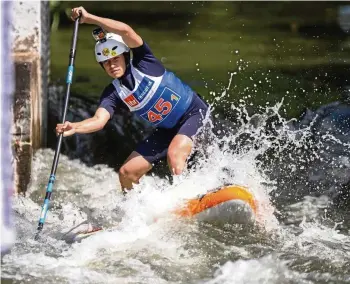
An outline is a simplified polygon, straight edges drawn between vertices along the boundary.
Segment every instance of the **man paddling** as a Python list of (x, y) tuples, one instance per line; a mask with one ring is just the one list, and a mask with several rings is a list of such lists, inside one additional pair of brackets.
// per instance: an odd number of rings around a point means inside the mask
[(155, 131), (147, 138), (138, 144), (135, 150), (129, 156), (119, 170), (119, 178), (122, 189), (130, 189), (160, 160), (166, 157), (172, 175), (180, 175), (186, 166), (186, 162), (194, 146), (194, 138), (203, 124), (204, 118), (208, 110), (207, 104), (186, 84), (173, 73), (167, 70), (153, 54), (146, 42), (127, 24), (111, 19), (96, 16), (87, 12), (83, 7), (77, 7), (72, 9), (71, 17), (73, 21), (81, 14), (80, 23), (92, 24), (101, 27), (94, 30), (93, 34), (96, 40), (95, 51), (96, 60), (113, 80), (104, 90), (100, 98), (100, 104), (93, 117), (79, 122), (71, 122), (67, 121), (63, 124), (57, 124), (56, 129), (57, 134), (62, 133), (67, 137), (76, 133), (91, 133), (102, 129), (117, 110), (123, 107), (134, 113), (155, 127)]

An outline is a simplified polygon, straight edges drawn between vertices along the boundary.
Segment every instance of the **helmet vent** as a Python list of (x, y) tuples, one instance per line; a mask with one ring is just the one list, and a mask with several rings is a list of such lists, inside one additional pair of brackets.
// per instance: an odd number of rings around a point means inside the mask
[(98, 51), (97, 55), (101, 55), (100, 51), (99, 53)]
[(118, 48), (118, 46), (115, 46), (111, 49), (114, 50)]

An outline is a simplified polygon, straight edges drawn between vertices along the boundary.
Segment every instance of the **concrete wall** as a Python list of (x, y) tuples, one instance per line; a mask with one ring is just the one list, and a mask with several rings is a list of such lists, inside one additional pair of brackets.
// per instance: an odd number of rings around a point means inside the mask
[(30, 179), (31, 167), (33, 153), (41, 146), (45, 146), (46, 142), (47, 102), (47, 93), (49, 62), (49, 1), (13, 1), (12, 6), (13, 10), (12, 23), (12, 49), (14, 62), (15, 78), (14, 106), (13, 111), (14, 120), (13, 135), (13, 139), (15, 147), (15, 186), (17, 192), (25, 192)]

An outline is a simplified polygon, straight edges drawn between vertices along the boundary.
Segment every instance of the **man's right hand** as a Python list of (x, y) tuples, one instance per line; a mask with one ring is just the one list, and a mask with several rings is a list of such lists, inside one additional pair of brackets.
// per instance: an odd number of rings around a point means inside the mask
[(64, 137), (70, 136), (74, 134), (76, 130), (74, 124), (68, 121), (67, 121), (63, 124), (57, 124), (56, 129), (56, 134), (57, 136), (62, 133)]
[(80, 6), (81, 7), (76, 7), (71, 10), (71, 18), (74, 22), (80, 15), (80, 23), (89, 23), (90, 19), (92, 15), (85, 10), (84, 7)]

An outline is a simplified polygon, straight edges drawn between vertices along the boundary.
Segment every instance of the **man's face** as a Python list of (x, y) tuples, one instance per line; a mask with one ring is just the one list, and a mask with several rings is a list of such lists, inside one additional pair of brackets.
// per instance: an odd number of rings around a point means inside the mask
[(125, 72), (126, 68), (125, 59), (123, 54), (119, 55), (108, 60), (102, 62), (104, 68), (110, 77), (115, 78), (119, 78), (123, 76)]

